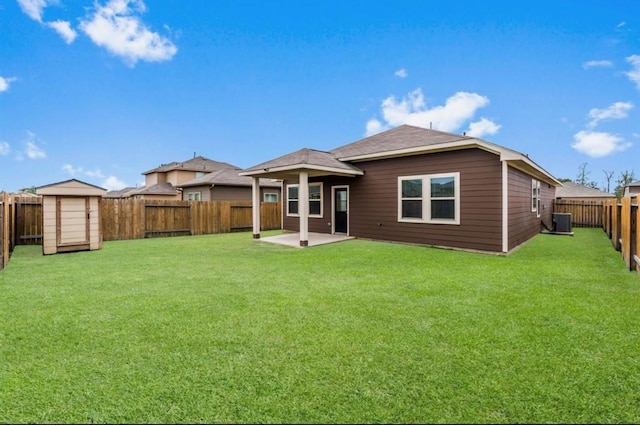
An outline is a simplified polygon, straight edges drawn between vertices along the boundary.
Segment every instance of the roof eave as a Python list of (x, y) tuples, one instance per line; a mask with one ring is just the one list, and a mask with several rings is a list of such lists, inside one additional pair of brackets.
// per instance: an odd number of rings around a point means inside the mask
[(346, 162), (358, 162), (407, 156), (463, 149), (478, 148), (497, 154), (502, 153), (496, 147), (486, 144), (477, 139), (465, 139), (452, 142), (421, 146), (395, 150), (385, 151), (367, 154), (342, 157), (337, 158), (341, 161)]
[(239, 175), (244, 176), (250, 176), (254, 177), (258, 176), (275, 178), (279, 178), (279, 176), (288, 176), (292, 174), (296, 174), (302, 171), (307, 171), (312, 176), (333, 175), (353, 177), (365, 174), (361, 170), (341, 168), (307, 164), (292, 164), (290, 165), (250, 170), (240, 172)]

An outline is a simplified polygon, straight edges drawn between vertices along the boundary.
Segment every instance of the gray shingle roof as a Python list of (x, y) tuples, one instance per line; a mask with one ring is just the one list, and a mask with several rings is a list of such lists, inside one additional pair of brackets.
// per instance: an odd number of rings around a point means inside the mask
[(144, 195), (176, 195), (179, 193), (177, 191), (171, 183), (160, 183), (149, 186), (143, 186), (138, 189), (127, 192), (125, 196)]
[(141, 173), (144, 175), (157, 172), (166, 172), (178, 169), (189, 171), (194, 171), (211, 172), (222, 169), (239, 169), (239, 167), (228, 163), (216, 161), (200, 156), (198, 156), (188, 160), (180, 162), (172, 162), (167, 164), (163, 164), (160, 166), (148, 171)]
[[(237, 173), (241, 170), (235, 169), (225, 169), (216, 171), (178, 185), (176, 187), (187, 187), (211, 185), (236, 186), (252, 186), (253, 178), (246, 176), (241, 176)], [(260, 181), (260, 186), (267, 187), (280, 187), (280, 183), (276, 182), (273, 182), (269, 179), (262, 178)]]
[(571, 182), (564, 182), (562, 187), (556, 187), (556, 197), (559, 198), (569, 198), (567, 197), (582, 198), (594, 197), (600, 198), (605, 197), (609, 197), (613, 198), (615, 195), (589, 187), (579, 184)]
[(104, 196), (106, 198), (121, 198), (125, 196), (128, 192), (133, 191), (137, 189), (136, 187), (125, 187), (125, 188), (118, 190), (111, 190), (107, 192)]
[(292, 171), (304, 169), (313, 170), (318, 175), (331, 173), (338, 174), (343, 172), (347, 175), (361, 175), (362, 171), (352, 164), (361, 161), (367, 161), (400, 156), (423, 154), (443, 150), (450, 150), (475, 147), (484, 149), (500, 156), (501, 160), (508, 162), (513, 167), (518, 168), (554, 186), (561, 185), (556, 179), (524, 154), (478, 138), (422, 128), (409, 125), (403, 125), (334, 149), (328, 152), (316, 151), (309, 149), (303, 149), (243, 170), (241, 174), (252, 175), (282, 175), (287, 170)]
[(336, 157), (340, 159), (413, 148), (429, 146), (439, 144), (473, 139), (472, 137), (433, 130), (428, 130), (423, 128), (407, 125), (402, 125), (397, 127), (340, 147), (336, 148), (331, 151)]
[(247, 172), (282, 168), (293, 167), (315, 169), (329, 169), (342, 170), (349, 173), (362, 173), (358, 168), (337, 159), (334, 154), (327, 152), (306, 148), (290, 153), (269, 161), (265, 162), (242, 171)]

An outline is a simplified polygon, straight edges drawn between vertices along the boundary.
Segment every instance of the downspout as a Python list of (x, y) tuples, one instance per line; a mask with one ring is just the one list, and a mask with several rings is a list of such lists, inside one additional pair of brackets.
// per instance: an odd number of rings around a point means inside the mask
[(509, 212), (508, 203), (509, 199), (508, 194), (508, 186), (509, 182), (508, 175), (508, 164), (506, 160), (502, 160), (502, 252), (507, 253), (509, 249), (509, 240), (508, 227), (509, 223), (508, 216)]

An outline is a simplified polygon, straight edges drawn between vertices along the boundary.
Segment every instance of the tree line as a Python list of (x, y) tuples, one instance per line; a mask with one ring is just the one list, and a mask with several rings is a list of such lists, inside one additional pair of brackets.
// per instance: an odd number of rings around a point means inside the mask
[[(613, 171), (603, 170), (606, 182), (606, 187), (600, 187), (597, 182), (593, 180), (589, 177), (591, 172), (588, 168), (588, 163), (585, 162), (580, 165), (578, 169), (578, 173), (575, 180), (565, 178), (558, 180), (562, 182), (572, 182), (603, 191), (607, 193), (613, 193), (617, 199), (621, 199), (624, 193), (624, 188), (635, 180), (634, 171), (625, 170), (620, 172), (617, 179), (613, 180), (615, 172)], [(612, 184), (615, 184), (612, 192), (611, 188)]]

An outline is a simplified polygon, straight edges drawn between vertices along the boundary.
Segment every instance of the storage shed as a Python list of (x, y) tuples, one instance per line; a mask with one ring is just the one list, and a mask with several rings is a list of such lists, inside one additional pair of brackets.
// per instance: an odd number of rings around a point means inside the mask
[(101, 249), (103, 240), (100, 214), (101, 208), (101, 198), (108, 190), (74, 179), (43, 186), (36, 188), (36, 193), (42, 196), (43, 236), (42, 244), (43, 248), (43, 254), (53, 254), (61, 252), (92, 250)]

